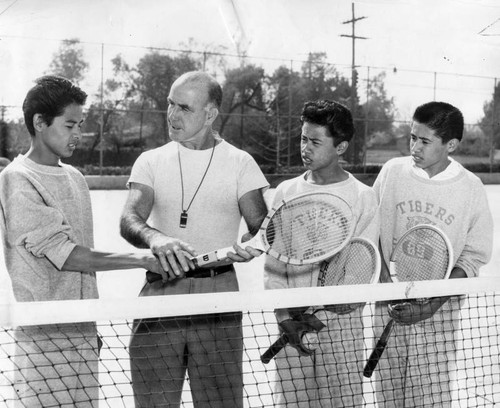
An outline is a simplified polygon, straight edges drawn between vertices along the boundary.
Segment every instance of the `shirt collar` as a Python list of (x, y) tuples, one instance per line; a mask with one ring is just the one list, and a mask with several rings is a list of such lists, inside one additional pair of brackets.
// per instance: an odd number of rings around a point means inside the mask
[(457, 161), (450, 157), (449, 156), (450, 164), (444, 170), (431, 178), (426, 171), (420, 168), (416, 167), (416, 165), (412, 162), (412, 170), (414, 174), (421, 178), (429, 180), (440, 181), (452, 179), (458, 175), (461, 169), (461, 165)]

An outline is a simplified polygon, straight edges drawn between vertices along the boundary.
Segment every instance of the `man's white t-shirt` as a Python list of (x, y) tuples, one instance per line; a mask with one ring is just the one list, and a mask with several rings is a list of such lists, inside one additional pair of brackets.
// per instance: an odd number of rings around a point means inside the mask
[[(137, 160), (133, 167), (129, 183), (138, 183), (146, 185), (154, 189), (154, 202), (148, 223), (153, 227), (170, 236), (178, 238), (192, 245), (199, 254), (230, 246), (237, 240), (241, 217), (238, 201), (243, 195), (253, 190), (267, 188), (269, 184), (254, 159), (247, 153), (222, 140), (214, 149), (196, 150), (186, 148), (176, 142), (170, 142), (163, 146), (143, 153)], [(186, 227), (180, 228), (180, 214), (187, 209), (188, 217)], [(204, 180), (200, 183), (210, 161), (213, 150), (213, 156)], [(184, 190), (184, 209), (182, 205), (182, 186)], [(179, 157), (182, 168), (182, 184)]]

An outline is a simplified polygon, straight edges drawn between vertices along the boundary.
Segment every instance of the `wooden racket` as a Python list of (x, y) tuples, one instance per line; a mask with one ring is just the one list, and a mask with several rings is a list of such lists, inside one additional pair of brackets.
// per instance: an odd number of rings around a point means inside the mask
[[(318, 286), (328, 286), (347, 285), (368, 284), (377, 282), (379, 278), (381, 266), (381, 260), (379, 252), (376, 246), (370, 240), (360, 237), (353, 238), (345, 248), (327, 261), (323, 262), (318, 278)], [(261, 357), (261, 361), (266, 364), (280, 352), (288, 343), (288, 338), (286, 334), (282, 334), (279, 338)], [(313, 344), (318, 342), (313, 337), (318, 335), (315, 332), (305, 333), (303, 343)], [(325, 305), (323, 308), (327, 310), (334, 311), (338, 305), (332, 306)], [(348, 305), (354, 309), (360, 305)], [(319, 308), (315, 313), (323, 309)]]
[[(354, 228), (354, 213), (349, 204), (339, 196), (325, 192), (313, 192), (294, 196), (280, 201), (269, 211), (258, 232), (252, 239), (242, 244), (262, 251), (285, 263), (297, 265), (317, 263), (331, 257), (344, 248), (351, 238)], [(227, 254), (234, 251), (234, 247), (228, 247), (200, 255), (192, 259), (196, 267), (215, 266), (222, 261), (227, 264)], [(148, 282), (161, 279), (160, 274), (148, 273)]]
[[(394, 282), (403, 282), (429, 280), (440, 280), (449, 278), (453, 265), (453, 250), (450, 242), (446, 235), (437, 227), (430, 225), (417, 225), (406, 232), (398, 241), (391, 255), (389, 269), (391, 277)], [(395, 322), (390, 319), (369, 358), (364, 368), (364, 376), (370, 379), (386, 347)], [(417, 301), (424, 301), (423, 298)]]

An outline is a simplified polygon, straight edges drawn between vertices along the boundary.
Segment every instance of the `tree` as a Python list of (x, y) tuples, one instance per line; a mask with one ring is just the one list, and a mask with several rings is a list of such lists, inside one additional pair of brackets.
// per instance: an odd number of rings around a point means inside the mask
[(303, 98), (303, 102), (308, 100), (327, 99), (332, 99), (344, 104), (349, 107), (350, 93), (351, 88), (348, 80), (340, 75), (333, 65), (326, 62), (327, 56), (325, 52), (318, 52), (316, 53), (309, 53), (307, 61), (303, 63), (301, 70), (304, 89)]
[(4, 117), (6, 109), (4, 106), (0, 106), (0, 116), (1, 114), (0, 121), (0, 157), (8, 157), (9, 145), (10, 140), (9, 135), (9, 128), (6, 121), (5, 122)]
[(320, 53), (310, 53), (298, 72), (285, 66), (278, 67), (269, 79), (267, 95), (269, 99), (268, 104), (268, 115), (270, 119), (270, 128), (273, 135), (270, 139), (267, 147), (268, 159), (274, 160), (277, 166), (301, 165), (300, 150), (300, 114), (306, 101), (322, 99), (331, 99), (349, 106), (350, 88), (348, 80), (340, 75), (332, 64), (326, 63), (326, 53)]
[(69, 39), (63, 41), (57, 53), (55, 53), (49, 67), (49, 71), (48, 73), (62, 76), (78, 84), (84, 77), (86, 71), (87, 71), (89, 64), (85, 61), (82, 47), (78, 39)]
[(480, 120), (479, 125), (486, 136), (490, 141), (490, 162), (493, 164), (495, 149), (500, 145), (500, 83), (495, 83), (495, 85), (492, 100), (485, 102), (483, 107), (484, 117)]
[(168, 141), (168, 123), (167, 119), (168, 97), (173, 82), (182, 74), (189, 71), (200, 69), (200, 61), (192, 58), (187, 52), (183, 53), (176, 57), (172, 57), (163, 54), (157, 51), (152, 51), (140, 59), (136, 67), (131, 67), (127, 64), (118, 56), (113, 60), (115, 67), (115, 73), (121, 75), (124, 79), (120, 84), (123, 88), (128, 99), (133, 99), (145, 108), (156, 111), (156, 117), (159, 123), (160, 129), (158, 133), (159, 138), (163, 143)]
[(393, 129), (394, 118), (395, 110), (393, 98), (388, 98), (384, 83), (386, 76), (386, 72), (382, 72), (368, 81), (368, 85), (367, 100), (358, 112), (359, 117), (363, 120), (363, 125), (357, 128), (358, 133), (357, 137), (363, 142), (362, 147), (363, 154), (366, 154), (366, 149), (372, 140), (374, 143), (381, 142), (387, 144), (387, 142), (395, 142), (400, 150), (403, 149), (402, 139), (398, 138)]
[[(250, 138), (262, 133), (264, 118), (266, 109), (263, 98), (264, 94), (263, 85), (265, 77), (264, 69), (251, 64), (231, 69), (228, 69), (225, 74), (226, 78), (223, 85), (223, 103), (221, 109), (221, 113), (220, 132), (229, 140), (241, 148), (253, 146)], [(244, 119), (251, 116), (251, 120)]]
[(383, 72), (370, 80), (368, 90), (368, 98), (363, 107), (363, 117), (367, 122), (368, 135), (375, 132), (384, 132), (391, 133), (394, 117), (395, 110), (393, 98), (388, 98), (387, 93), (384, 86), (384, 82), (387, 74)]

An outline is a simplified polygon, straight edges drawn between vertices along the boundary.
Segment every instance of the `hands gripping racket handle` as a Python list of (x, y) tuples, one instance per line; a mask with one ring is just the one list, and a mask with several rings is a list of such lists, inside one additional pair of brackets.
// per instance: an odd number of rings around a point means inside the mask
[[(284, 331), (280, 336), (267, 350), (261, 357), (261, 361), (265, 364), (269, 363), (284, 347), (292, 341), (300, 342), (300, 345), (296, 344), (303, 352), (309, 352), (302, 342), (304, 337), (307, 333), (317, 333), (327, 326), (321, 320), (317, 318), (315, 314), (304, 313), (294, 317), (294, 318), (283, 321), (280, 325)], [(288, 328), (281, 326), (288, 322)]]
[[(258, 232), (252, 239), (243, 244), (267, 253), (282, 262), (297, 265), (316, 263), (331, 257), (342, 249), (348, 242), (354, 230), (354, 214), (350, 205), (341, 198), (333, 194), (322, 192), (316, 192), (297, 195), (280, 201), (269, 211)], [(228, 253), (234, 251), (233, 246), (200, 255), (192, 259), (196, 267), (213, 266), (226, 258)], [(150, 274), (152, 279), (158, 280), (160, 277), (155, 278)]]
[(228, 252), (235, 252), (234, 247), (227, 247), (219, 250), (204, 254), (198, 256), (191, 259), (195, 265), (195, 267), (203, 267), (207, 265), (219, 262), (227, 258)]
[(391, 319), (386, 326), (382, 334), (370, 356), (364, 368), (363, 375), (367, 378), (371, 378), (372, 375), (377, 366), (380, 359), (387, 345), (388, 339), (392, 331), (392, 326), (393, 328), (394, 321)]
[[(207, 253), (199, 255), (195, 257), (190, 258), (194, 264), (196, 268), (202, 268), (208, 266), (217, 266), (216, 264), (224, 260), (227, 261), (223, 264), (228, 264), (226, 257), (227, 258), (229, 252), (236, 252), (233, 246), (221, 249)], [(260, 243), (261, 242), (260, 237), (257, 236), (244, 243), (243, 242), (244, 246), (250, 246), (260, 250), (262, 250)], [(162, 279), (161, 275), (147, 270), (146, 276), (147, 282), (152, 283)]]
[[(198, 256), (198, 257), (191, 258), (196, 268), (211, 264), (216, 263), (226, 258), (229, 252), (234, 251), (234, 247), (228, 247), (220, 250)], [(162, 279), (161, 275), (150, 271), (146, 271), (146, 278), (148, 283), (152, 283)]]

